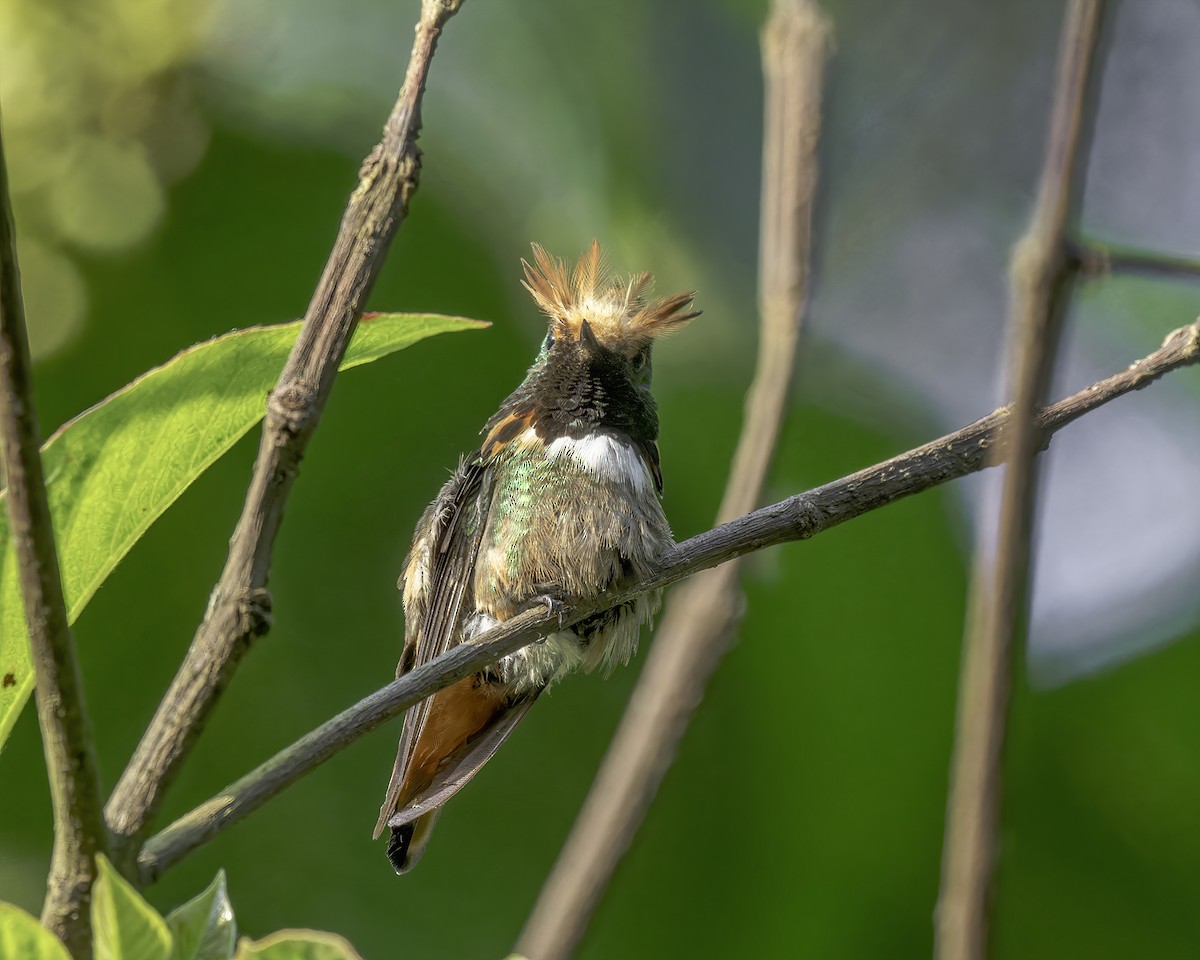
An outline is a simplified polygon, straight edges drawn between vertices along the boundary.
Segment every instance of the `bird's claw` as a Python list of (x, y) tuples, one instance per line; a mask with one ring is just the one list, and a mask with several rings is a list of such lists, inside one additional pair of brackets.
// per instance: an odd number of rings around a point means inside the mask
[[(546, 607), (546, 612), (557, 617), (559, 629), (561, 629), (565, 621), (566, 611), (566, 605), (560, 600), (553, 596), (548, 594), (544, 594), (536, 598), (537, 603)], [(544, 637), (536, 641), (540, 643), (544, 643), (546, 638)]]

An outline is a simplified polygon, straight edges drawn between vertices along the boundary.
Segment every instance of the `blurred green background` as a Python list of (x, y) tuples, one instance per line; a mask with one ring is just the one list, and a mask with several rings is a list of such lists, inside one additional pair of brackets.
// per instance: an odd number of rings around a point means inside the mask
[[(766, 3), (469, 0), (448, 28), (429, 83), (423, 181), (370, 307), (455, 313), (494, 321), (489, 332), (440, 337), (343, 377), (305, 460), (278, 545), (271, 583), (276, 626), (246, 660), (168, 801), (163, 824), (392, 676), (402, 630), (395, 578), (417, 515), (531, 360), (542, 326), (517, 281), (531, 239), (571, 257), (597, 235), (621, 270), (654, 270), (664, 291), (695, 287), (705, 315), (655, 356), (668, 513), (680, 539), (709, 527), (735, 439), (752, 362), (760, 110), (757, 35)], [(104, 0), (90, 6), (0, 0), (0, 88), (39, 363), (37, 397), (44, 433), (185, 346), (231, 328), (302, 315), (363, 153), (373, 144), (402, 74), (417, 3), (358, 0), (346, 4)], [(748, 564), (742, 640), (717, 675), (663, 791), (594, 922), (581, 956), (917, 958), (930, 954), (970, 529), (961, 491), (944, 490), (893, 506), (808, 542), (757, 556)], [(795, 398), (769, 491), (774, 500), (891, 455), (990, 409), (1002, 319), (1005, 252), (1022, 227), (1036, 178), (1060, 5), (827, 2), (838, 38), (828, 101), (816, 295)], [(1194, 958), (1200, 950), (1200, 723), (1194, 578), (1161, 593), (1195, 556), (1162, 548), (1171, 568), (1124, 606), (1113, 649), (1156, 651), (1061, 686), (1020, 684), (1007, 768), (1005, 829), (997, 908), (997, 957)], [(367, 957), (501, 957), (510, 946), (571, 823), (636, 676), (638, 663), (609, 680), (581, 676), (560, 685), (445, 815), (420, 870), (397, 879), (369, 835), (394, 754), (397, 723), (356, 745), (176, 868), (147, 894), (162, 911), (191, 896), (224, 866), (242, 930), (256, 936), (290, 925), (343, 933)], [(100, 592), (76, 626), (106, 784), (113, 784), (188, 643), (221, 566), (258, 437), (242, 442), (167, 513)], [(1200, 39), (1189, 3), (1116, 4), (1119, 43), (1106, 84), (1086, 213), (1088, 226), (1129, 242), (1196, 248), (1200, 222), (1178, 202), (1197, 182), (1141, 183), (1138, 172), (1196, 165), (1184, 131), (1198, 104), (1181, 50)], [(1071, 388), (1132, 361), (1197, 312), (1192, 288), (1113, 280), (1086, 290), (1064, 376)], [(27, 710), (0, 762), (0, 897), (38, 910), (51, 843), (48, 798), (34, 712)], [(1149, 498), (1122, 468), (1147, 459), (1122, 438), (1170, 421), (1176, 461), (1153, 461), (1155, 489), (1196, 481), (1198, 377), (1190, 372), (1124, 403), (1128, 420), (1100, 420), (1100, 466), (1114, 511)], [(1058, 680), (1114, 657), (1057, 651)], [(1167, 110), (1111, 112), (1136, 92)]]

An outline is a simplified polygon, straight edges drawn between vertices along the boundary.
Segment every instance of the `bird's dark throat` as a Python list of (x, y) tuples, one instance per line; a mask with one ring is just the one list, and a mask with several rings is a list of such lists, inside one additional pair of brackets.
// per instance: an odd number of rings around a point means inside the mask
[(578, 439), (592, 434), (605, 432), (623, 435), (638, 443), (651, 443), (658, 437), (658, 422), (656, 406), (648, 390), (631, 380), (626, 359), (601, 348), (595, 351), (573, 350), (553, 357), (537, 375), (531, 378), (508, 399), (494, 421), (517, 409), (525, 412), (525, 424), (533, 426), (538, 437), (548, 443), (563, 436)]

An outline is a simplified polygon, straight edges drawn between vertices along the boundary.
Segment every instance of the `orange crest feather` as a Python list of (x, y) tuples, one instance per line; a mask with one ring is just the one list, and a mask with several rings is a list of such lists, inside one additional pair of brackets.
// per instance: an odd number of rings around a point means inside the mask
[(594, 240), (570, 273), (565, 262), (552, 256), (537, 243), (532, 244), (534, 265), (522, 260), (524, 275), (523, 284), (560, 333), (578, 339), (582, 323), (586, 320), (600, 343), (610, 349), (632, 354), (657, 337), (679, 328), (698, 315), (700, 311), (687, 311), (694, 298), (694, 292), (682, 292), (665, 298), (649, 299), (654, 277), (646, 272), (631, 275), (625, 282), (610, 274), (598, 242)]

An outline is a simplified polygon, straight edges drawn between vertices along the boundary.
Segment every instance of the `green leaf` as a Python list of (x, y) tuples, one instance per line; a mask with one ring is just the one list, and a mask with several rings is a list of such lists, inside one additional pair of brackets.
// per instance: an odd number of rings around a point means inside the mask
[(0, 902), (0, 958), (10, 958), (24, 960), (70, 960), (66, 948), (56, 937), (40, 925), (36, 918), (10, 903)]
[(234, 960), (363, 960), (346, 939), (338, 935), (309, 930), (283, 930), (257, 941), (243, 939)]
[(172, 952), (173, 938), (166, 922), (117, 871), (102, 855), (97, 857), (98, 875), (94, 890), (92, 909), (95, 960), (169, 960)]
[(212, 883), (199, 895), (171, 912), (166, 919), (174, 938), (174, 953), (171, 960), (230, 960), (236, 945), (236, 925), (232, 905), (228, 897), (224, 871), (219, 871)]
[[(267, 393), (275, 382), (299, 331), (299, 322), (235, 331), (185, 350), (163, 366), (155, 368), (59, 429), (44, 446), (42, 453), (69, 615), (72, 623), (130, 548), (195, 479), (262, 419)], [(34, 686), (15, 561), (4, 510), (0, 508), (0, 748)], [(488, 324), (462, 318), (421, 314), (380, 314), (364, 316), (341, 364), (344, 369), (368, 363), (439, 333), (482, 328)]]

